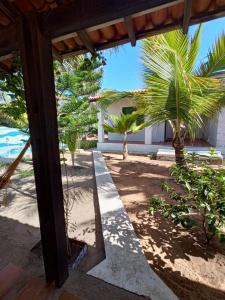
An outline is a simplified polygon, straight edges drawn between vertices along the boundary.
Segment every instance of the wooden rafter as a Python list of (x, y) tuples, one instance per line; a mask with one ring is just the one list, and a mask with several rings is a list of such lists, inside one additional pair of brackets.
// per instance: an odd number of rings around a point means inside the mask
[(4, 56), (18, 49), (18, 37), (16, 29), (16, 27), (12, 26), (8, 26), (7, 28), (1, 29), (0, 38), (0, 56)]
[(16, 17), (19, 15), (16, 9), (12, 4), (5, 0), (1, 0), (3, 1), (0, 1), (0, 8), (5, 15), (10, 19), (12, 23), (16, 23)]
[(199, 24), (197, 23), (207, 22), (218, 18), (225, 17), (225, 4), (224, 6), (212, 11), (204, 12), (197, 15), (199, 16), (191, 17), (190, 21), (190, 25)]
[(89, 51), (92, 53), (96, 52), (95, 51), (94, 46), (87, 32), (85, 31), (87, 30), (79, 30), (81, 31), (77, 31), (77, 34), (79, 38), (87, 49)]
[(55, 48), (56, 47), (52, 46), (52, 52), (53, 58), (59, 61), (60, 62), (64, 61), (63, 60), (62, 56), (61, 56)]
[(126, 16), (124, 19), (125, 24), (128, 32), (128, 37), (129, 35), (130, 42), (133, 47), (136, 45), (136, 38), (133, 24), (132, 17), (130, 16)]
[[(136, 35), (136, 39), (137, 41), (146, 37), (152, 36), (156, 34), (161, 34), (167, 32), (171, 30), (175, 30), (182, 27), (181, 26), (180, 23), (176, 22), (176, 23), (163, 26), (157, 27), (157, 29), (152, 29), (142, 32), (141, 32)], [(125, 38), (121, 39), (110, 42), (105, 43), (97, 45), (96, 47), (96, 51), (100, 51), (105, 50), (122, 45), (130, 42), (129, 36)], [(81, 49), (83, 50), (73, 51), (63, 54), (62, 55), (63, 58), (67, 58), (71, 56), (72, 55), (78, 55), (87, 53), (87, 50), (85, 49)]]
[(184, 8), (183, 25), (183, 32), (186, 33), (188, 32), (189, 25), (191, 16), (192, 4), (192, 0), (185, 0), (184, 3)]
[(94, 1), (86, 0), (76, 0), (65, 6), (60, 6), (46, 14), (40, 19), (42, 23), (42, 27), (49, 35), (52, 38), (65, 35), (69, 33), (75, 32), (95, 26), (99, 24), (103, 24), (130, 15), (136, 14), (141, 12), (154, 10), (158, 8), (159, 9), (162, 7), (174, 5), (181, 2), (180, 0), (116, 0), (112, 1), (98, 0)]
[[(15, 24), (16, 24), (16, 20), (18, 16), (22, 16), (22, 14), (16, 7), (6, 0), (1, 0), (0, 4), (0, 8), (9, 19)], [(54, 47), (52, 47), (52, 51), (54, 59), (56, 59), (61, 62), (62, 62), (63, 59)], [(62, 0), (61, 2), (63, 2)]]
[[(147, 13), (157, 11), (163, 8), (172, 6), (184, 2), (184, 0), (116, 0), (108, 2), (104, 0), (78, 0), (69, 2), (65, 5), (60, 5), (52, 10), (47, 12), (39, 12), (38, 15), (39, 22), (43, 32), (50, 37), (53, 43), (58, 42), (64, 39), (77, 36), (77, 31), (86, 31), (86, 38), (88, 33), (123, 21), (126, 16), (136, 17)], [(152, 33), (157, 34), (162, 30), (168, 31), (171, 28), (181, 27), (187, 31), (188, 25), (191, 25), (225, 16), (225, 5), (215, 9), (193, 15), (190, 15), (191, 6), (190, 1), (186, 0), (184, 18), (176, 21), (172, 24), (164, 24), (148, 30), (142, 30), (135, 32), (136, 40), (143, 38)], [(17, 26), (11, 25), (0, 30), (0, 58), (5, 55), (11, 53), (18, 48), (17, 38), (18, 38)], [(90, 40), (85, 42), (85, 48), (77, 50), (75, 49), (67, 49), (61, 56), (74, 53), (85, 53), (90, 51), (109, 48), (118, 44), (122, 44), (131, 40), (126, 37), (121, 37), (116, 41), (116, 37), (101, 44), (100, 40), (97, 44), (90, 43)], [(54, 58), (61, 59), (59, 55), (53, 50)], [(58, 4), (64, 4), (65, 2), (59, 1)], [(10, 1), (10, 6), (15, 6)], [(8, 2), (5, 0), (0, 2), (1, 3)]]

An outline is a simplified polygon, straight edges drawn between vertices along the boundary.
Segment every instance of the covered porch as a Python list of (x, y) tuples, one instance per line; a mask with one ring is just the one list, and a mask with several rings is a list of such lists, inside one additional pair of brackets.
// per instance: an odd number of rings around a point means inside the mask
[[(134, 46), (137, 40), (152, 35), (179, 28), (187, 32), (189, 25), (214, 19), (225, 15), (225, 1), (207, 0), (200, 1), (178, 0), (119, 0), (109, 1), (101, 0), (51, 1), (47, 0), (43, 1), (9, 1), (5, 0), (0, 2), (0, 71), (5, 72), (12, 72), (18, 59), (21, 61), (23, 72), (25, 94), (31, 139), (38, 211), (44, 264), (41, 274), (45, 276), (46, 282), (54, 287), (61, 288), (66, 281), (66, 285), (78, 281), (77, 276), (81, 278), (86, 276), (79, 274), (69, 273), (67, 257), (62, 183), (59, 148), (55, 91), (53, 65), (53, 58), (61, 61), (69, 55), (75, 55), (103, 50), (129, 42)], [(153, 147), (152, 140), (152, 128), (145, 128), (143, 149)], [(98, 292), (100, 285), (98, 281), (92, 284), (84, 280), (76, 289), (91, 289), (93, 293)], [(104, 134), (100, 129), (99, 134), (99, 143), (103, 142)], [(1, 219), (5, 225), (8, 220)], [(33, 262), (28, 259), (27, 266)], [(89, 296), (89, 299), (100, 299)], [(4, 239), (1, 244), (8, 243)], [(20, 224), (10, 224), (16, 227)], [(10, 229), (6, 225), (5, 230)], [(24, 252), (28, 252), (28, 246)]]

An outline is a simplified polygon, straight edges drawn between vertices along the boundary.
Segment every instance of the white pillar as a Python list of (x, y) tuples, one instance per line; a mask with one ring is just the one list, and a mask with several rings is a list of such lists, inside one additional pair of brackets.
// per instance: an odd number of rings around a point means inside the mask
[(103, 127), (104, 121), (104, 116), (103, 112), (101, 108), (99, 108), (98, 117), (98, 141), (99, 143), (103, 143), (104, 141), (104, 131)]
[(147, 126), (149, 127), (145, 127), (145, 142), (144, 140), (145, 144), (152, 144), (152, 126)]

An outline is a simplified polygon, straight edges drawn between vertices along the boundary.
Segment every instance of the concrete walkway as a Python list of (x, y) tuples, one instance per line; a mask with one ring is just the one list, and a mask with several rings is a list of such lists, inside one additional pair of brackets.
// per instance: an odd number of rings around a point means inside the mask
[(153, 300), (171, 300), (178, 299), (174, 294), (154, 272), (150, 267), (144, 255), (139, 241), (135, 233), (132, 225), (108, 170), (100, 151), (94, 151), (93, 153), (95, 173), (100, 210), (104, 243), (105, 247), (106, 259), (87, 273), (114, 285), (135, 293), (139, 295), (143, 295), (149, 297)]

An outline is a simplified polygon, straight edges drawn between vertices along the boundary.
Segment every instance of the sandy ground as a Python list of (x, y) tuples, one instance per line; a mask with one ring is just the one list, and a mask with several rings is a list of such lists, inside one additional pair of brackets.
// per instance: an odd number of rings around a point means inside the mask
[[(76, 294), (80, 299), (95, 300), (103, 300), (107, 299), (111, 300), (124, 300), (128, 299), (133, 300), (144, 299), (129, 293), (86, 274), (85, 272), (104, 259), (104, 245), (101, 230), (101, 225), (93, 170), (92, 157), (92, 153), (87, 151), (82, 151), (76, 155), (76, 165), (74, 169), (71, 165), (70, 155), (66, 155), (68, 168), (62, 167), (62, 175), (64, 191), (69, 191), (70, 195), (73, 200), (70, 211), (70, 236), (86, 242), (88, 245), (88, 254), (82, 262), (78, 270), (70, 272), (70, 276), (63, 288), (72, 293)], [(40, 276), (43, 277), (44, 271), (42, 259), (30, 251), (33, 246), (40, 240), (39, 224), (37, 211), (34, 178), (32, 174), (32, 164), (28, 162), (20, 164), (15, 175), (12, 179), (11, 183), (8, 189), (8, 207), (0, 206), (0, 270), (9, 263), (19, 266), (24, 270), (26, 275), (23, 281), (17, 285), (5, 299), (8, 300), (14, 299), (16, 293), (24, 284), (28, 278)], [(24, 171), (30, 171), (30, 176), (22, 178), (20, 173)], [(50, 299), (58, 299), (58, 295), (63, 290), (55, 290), (55, 296)], [(68, 185), (66, 178), (66, 171), (68, 176)]]
[(171, 180), (169, 175), (168, 168), (172, 163), (170, 162), (151, 160), (147, 157), (139, 156), (130, 156), (126, 162), (122, 161), (120, 154), (104, 154), (106, 161), (123, 202), (127, 210), (136, 232), (140, 240), (146, 256), (150, 265), (173, 291), (177, 294), (180, 299), (189, 300), (214, 300), (225, 299), (225, 247), (215, 241), (206, 250), (202, 234), (196, 230), (189, 232), (177, 226), (174, 226), (172, 222), (166, 220), (158, 214), (154, 216), (149, 216), (147, 210), (149, 206), (149, 199), (153, 194), (163, 195), (160, 186), (161, 182), (165, 180)]

